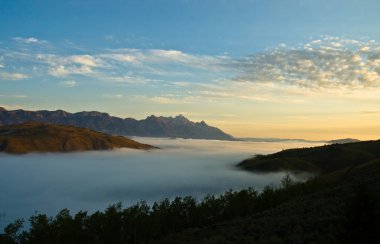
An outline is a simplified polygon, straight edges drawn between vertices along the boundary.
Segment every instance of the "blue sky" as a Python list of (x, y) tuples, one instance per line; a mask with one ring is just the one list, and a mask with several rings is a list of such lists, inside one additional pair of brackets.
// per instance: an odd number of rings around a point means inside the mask
[(339, 0), (300, 1), (242, 0), (172, 0), (108, 1), (0, 0), (0, 105), (10, 109), (18, 108), (31, 109), (63, 109), (73, 112), (85, 110), (101, 110), (116, 116), (143, 118), (151, 114), (171, 116), (181, 113), (193, 120), (204, 120), (238, 136), (257, 136), (319, 138), (351, 137), (371, 138), (380, 137), (380, 128), (375, 123), (380, 117), (379, 97), (380, 53), (379, 43), (380, 5), (379, 1)]
[[(67, 40), (74, 42), (89, 48), (106, 48), (113, 47), (178, 49), (186, 52), (208, 54), (221, 54), (225, 52), (235, 55), (247, 55), (281, 43), (293, 45), (321, 35), (344, 36), (360, 38), (367, 37), (378, 39), (380, 34), (376, 29), (379, 23), (378, 15), (380, 8), (378, 1), (374, 0), (320, 0), (316, 1), (306, 0), (276, 0), (157, 0), (139, 0), (133, 1), (111, 0), (107, 1), (101, 0), (69, 0), (65, 1), (47, 0), (2, 0), (0, 4), (1, 8), (1, 39), (5, 40), (14, 37), (35, 37), (57, 43)], [(113, 42), (105, 40), (106, 36), (113, 38)]]

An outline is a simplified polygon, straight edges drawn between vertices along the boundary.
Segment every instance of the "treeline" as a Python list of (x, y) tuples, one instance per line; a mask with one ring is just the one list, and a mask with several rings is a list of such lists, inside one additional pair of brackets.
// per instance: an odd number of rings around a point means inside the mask
[(288, 174), (282, 181), (282, 187), (277, 188), (268, 186), (260, 193), (252, 188), (236, 191), (230, 190), (219, 196), (208, 195), (199, 202), (193, 197), (177, 197), (172, 200), (167, 198), (150, 206), (145, 202), (140, 202), (127, 208), (123, 208), (121, 203), (110, 206), (103, 212), (98, 211), (92, 214), (82, 211), (73, 215), (66, 209), (61, 210), (55, 217), (49, 217), (44, 214), (38, 214), (29, 218), (29, 229), (23, 230), (24, 221), (20, 219), (8, 225), (0, 236), (0, 243), (7, 243), (11, 244), (20, 243), (105, 243), (109, 244), (116, 243), (149, 243), (171, 234), (177, 233), (188, 228), (199, 228), (245, 216), (249, 216), (255, 214), (306, 194), (314, 192), (321, 188), (321, 184), (314, 180), (303, 183), (293, 183)]

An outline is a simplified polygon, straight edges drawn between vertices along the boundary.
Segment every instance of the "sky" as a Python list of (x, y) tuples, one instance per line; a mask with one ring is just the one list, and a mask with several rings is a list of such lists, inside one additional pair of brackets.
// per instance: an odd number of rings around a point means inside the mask
[(380, 30), (380, 2), (376, 0), (190, 0), (80, 0), (0, 0), (0, 105), (6, 109), (51, 110), (61, 109), (71, 112), (96, 110), (109, 113), (114, 116), (142, 119), (150, 115), (174, 116), (181, 114), (195, 121), (203, 120), (237, 137), (265, 137), (319, 139), (331, 139), (351, 137), (361, 139), (380, 139)]

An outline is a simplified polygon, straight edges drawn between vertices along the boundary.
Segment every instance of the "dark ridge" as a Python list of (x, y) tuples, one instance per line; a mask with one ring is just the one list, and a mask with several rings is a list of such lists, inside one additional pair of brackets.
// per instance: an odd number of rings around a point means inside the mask
[(252, 171), (261, 172), (285, 171), (298, 172), (306, 171), (318, 173), (328, 173), (344, 167), (352, 167), (359, 163), (367, 162), (380, 157), (380, 140), (375, 141), (367, 141), (350, 143), (326, 145), (317, 147), (283, 150), (283, 151), (268, 155), (257, 155), (254, 157), (242, 161), (238, 166), (244, 169)]

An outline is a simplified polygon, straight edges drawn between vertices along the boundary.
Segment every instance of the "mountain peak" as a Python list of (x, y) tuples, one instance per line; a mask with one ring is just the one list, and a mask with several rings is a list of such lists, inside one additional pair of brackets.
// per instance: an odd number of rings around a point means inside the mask
[(61, 116), (67, 117), (67, 116), (71, 114), (63, 110), (59, 109), (60, 110), (57, 110), (54, 112)]
[(186, 117), (181, 114), (177, 115), (174, 119), (177, 121), (186, 122), (190, 122), (189, 119), (186, 118)]
[(203, 119), (201, 122), (198, 123), (203, 126), (207, 126), (207, 125)]
[(0, 111), (7, 111), (5, 108), (1, 107), (0, 106)]
[(151, 115), (146, 118), (148, 120), (156, 120), (158, 117), (154, 115)]

